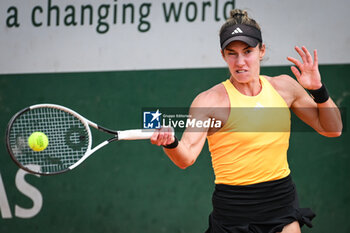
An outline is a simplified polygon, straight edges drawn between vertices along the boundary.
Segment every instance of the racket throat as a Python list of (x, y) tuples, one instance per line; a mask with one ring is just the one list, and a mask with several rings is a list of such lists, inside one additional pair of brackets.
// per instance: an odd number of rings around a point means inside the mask
[(98, 129), (104, 132), (111, 134), (118, 135), (118, 131), (109, 129), (101, 126), (100, 125), (96, 125)]
[(119, 139), (118, 134), (115, 134), (113, 138), (110, 138), (108, 141), (107, 139), (108, 143), (115, 141), (118, 141)]

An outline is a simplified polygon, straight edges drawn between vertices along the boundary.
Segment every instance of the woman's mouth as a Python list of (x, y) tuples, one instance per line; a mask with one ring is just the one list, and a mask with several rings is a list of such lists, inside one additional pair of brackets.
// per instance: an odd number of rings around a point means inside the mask
[(236, 70), (236, 73), (243, 73), (247, 72), (247, 70)]

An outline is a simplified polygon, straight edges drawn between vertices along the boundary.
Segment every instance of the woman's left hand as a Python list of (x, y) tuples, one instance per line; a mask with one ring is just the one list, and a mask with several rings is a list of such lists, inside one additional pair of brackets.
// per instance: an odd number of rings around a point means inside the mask
[(321, 88), (322, 84), (321, 82), (321, 78), (318, 67), (318, 61), (317, 52), (318, 51), (314, 50), (314, 59), (312, 59), (312, 57), (308, 50), (303, 46), (301, 49), (297, 46), (296, 45), (295, 49), (298, 53), (300, 56), (302, 60), (302, 62), (292, 57), (288, 57), (286, 58), (297, 66), (292, 66), (291, 69), (293, 73), (296, 77), (298, 81), (305, 89), (314, 90)]

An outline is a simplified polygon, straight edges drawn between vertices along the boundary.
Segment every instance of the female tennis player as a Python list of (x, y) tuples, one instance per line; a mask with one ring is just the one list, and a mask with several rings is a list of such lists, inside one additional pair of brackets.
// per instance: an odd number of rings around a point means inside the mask
[[(223, 25), (220, 32), (221, 53), (228, 66), (231, 76), (225, 81), (199, 94), (194, 100), (190, 109), (190, 114), (194, 119), (203, 120), (214, 118), (223, 122), (221, 129), (210, 128), (194, 131), (187, 128), (180, 141), (173, 137), (170, 128), (163, 128), (153, 134), (151, 143), (164, 147), (164, 151), (177, 166), (183, 169), (193, 164), (200, 153), (207, 138), (215, 176), (215, 189), (212, 200), (213, 210), (209, 217), (208, 233), (250, 232), (265, 233), (283, 232), (298, 233), (303, 225), (312, 226), (311, 221), (315, 214), (309, 209), (299, 208), (296, 189), (291, 177), (287, 159), (290, 131), (290, 108), (302, 120), (322, 135), (329, 137), (341, 136), (342, 124), (339, 110), (328, 94), (327, 90), (322, 82), (318, 67), (318, 57), (315, 49), (312, 56), (305, 47), (294, 47), (302, 61), (290, 57), (286, 58), (295, 65), (291, 69), (297, 80), (287, 75), (271, 77), (260, 74), (260, 62), (265, 54), (265, 46), (262, 41), (261, 30), (255, 20), (249, 17), (246, 11), (236, 9), (231, 12), (231, 16)], [(272, 110), (260, 112), (264, 109)]]

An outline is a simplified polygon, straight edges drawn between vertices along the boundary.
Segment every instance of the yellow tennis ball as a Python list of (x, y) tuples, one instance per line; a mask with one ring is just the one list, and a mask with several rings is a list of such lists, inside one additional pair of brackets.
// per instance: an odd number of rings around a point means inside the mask
[(44, 133), (40, 132), (33, 132), (28, 139), (28, 144), (31, 149), (35, 151), (41, 151), (45, 150), (49, 143), (48, 138)]

